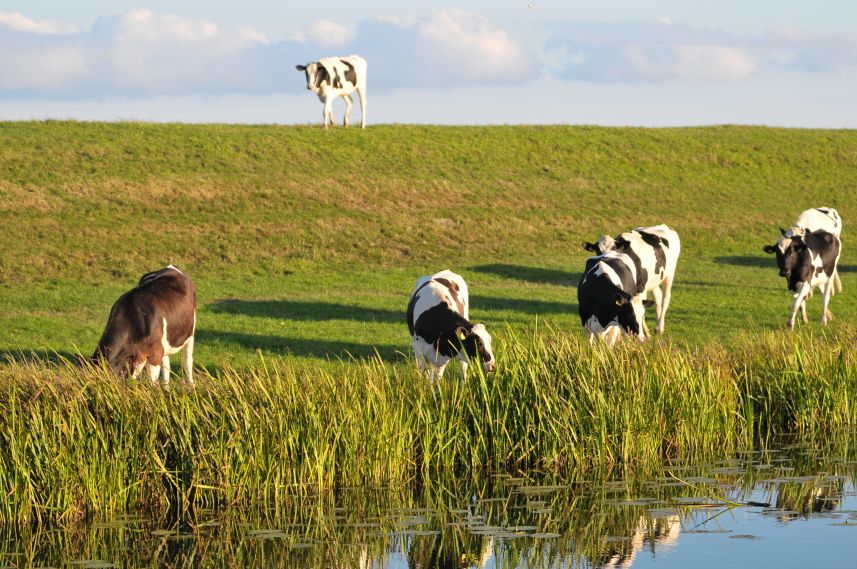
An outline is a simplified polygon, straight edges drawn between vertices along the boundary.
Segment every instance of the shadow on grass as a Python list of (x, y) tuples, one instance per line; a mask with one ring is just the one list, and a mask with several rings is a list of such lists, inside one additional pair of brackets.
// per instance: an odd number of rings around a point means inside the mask
[(776, 259), (772, 256), (754, 256), (746, 255), (744, 256), (723, 256), (715, 257), (714, 261), (719, 264), (725, 264), (739, 266), (768, 268), (777, 269)]
[(490, 274), (504, 278), (517, 280), (541, 284), (551, 284), (569, 286), (576, 286), (580, 279), (581, 273), (545, 268), (506, 264), (488, 264), (472, 267), (471, 270), (479, 273)]
[[(509, 311), (533, 315), (550, 314), (569, 314), (578, 315), (578, 303), (573, 303), (527, 299), (492, 297), (473, 295), (470, 298), (470, 313), (471, 317), (483, 310), (498, 311)], [(572, 294), (573, 295), (575, 299), (577, 294)]]
[(244, 349), (255, 350), (281, 355), (289, 355), (326, 359), (327, 358), (337, 358), (348, 359), (349, 355), (358, 358), (374, 356), (376, 352), (385, 360), (394, 360), (402, 358), (401, 353), (407, 354), (411, 352), (409, 342), (398, 345), (381, 344), (376, 345), (335, 340), (298, 338), (291, 338), (273, 335), (262, 335), (228, 332), (206, 329), (197, 329), (196, 342), (208, 344), (219, 343), (237, 345)]
[(857, 272), (857, 265), (848, 265), (840, 264), (839, 263), (838, 268), (839, 273), (852, 273)]
[(286, 320), (307, 321), (346, 320), (369, 322), (388, 322), (405, 323), (405, 306), (400, 310), (389, 310), (334, 303), (285, 300), (257, 300), (223, 299), (212, 302), (206, 308), (214, 313), (235, 314), (282, 319)]

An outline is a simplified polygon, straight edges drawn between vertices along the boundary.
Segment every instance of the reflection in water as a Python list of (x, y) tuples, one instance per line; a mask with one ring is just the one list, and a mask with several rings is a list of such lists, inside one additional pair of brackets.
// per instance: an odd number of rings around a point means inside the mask
[(623, 544), (602, 567), (609, 568), (628, 568), (632, 566), (637, 555), (646, 545), (654, 556), (656, 549), (662, 552), (677, 543), (681, 527), (681, 518), (677, 515), (672, 515), (665, 518), (652, 519), (645, 516), (640, 517), (637, 527), (629, 540), (619, 542)]
[[(479, 483), (459, 482), (397, 488), (353, 488), (326, 495), (293, 495), (272, 510), (204, 511), (182, 521), (127, 517), (76, 527), (0, 528), (0, 567), (118, 567), (314, 567), (375, 569), (604, 567), (629, 568), (645, 560), (667, 568), (677, 552), (685, 553), (698, 539), (719, 540), (718, 548), (738, 547), (743, 541), (726, 537), (750, 539), (788, 525), (824, 520), (830, 525), (857, 526), (857, 516), (844, 509), (854, 507), (854, 446), (843, 443), (822, 450), (794, 445), (781, 450), (748, 453), (706, 465), (670, 465), (657, 472), (624, 480), (606, 473), (573, 482), (537, 476), (517, 478), (506, 475), (492, 476)], [(849, 544), (857, 535), (846, 529), (837, 536)], [(765, 551), (766, 559), (774, 565), (778, 551)]]

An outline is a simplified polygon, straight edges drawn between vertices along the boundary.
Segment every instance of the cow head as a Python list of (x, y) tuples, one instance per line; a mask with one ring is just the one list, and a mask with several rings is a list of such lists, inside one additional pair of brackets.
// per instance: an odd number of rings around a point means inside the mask
[(598, 294), (592, 303), (585, 306), (581, 303), (581, 321), (585, 329), (598, 336), (605, 334), (614, 326), (618, 326), (624, 333), (641, 339), (645, 338), (641, 327), (645, 314), (645, 308), (650, 307), (655, 303), (649, 300), (636, 300), (629, 294), (616, 287), (611, 287), (610, 289)]
[(593, 252), (598, 255), (602, 255), (609, 251), (614, 249), (615, 241), (611, 236), (603, 235), (595, 243), (585, 242), (582, 245), (585, 250)]
[(123, 342), (116, 345), (106, 344), (103, 339), (99, 344), (89, 362), (95, 366), (100, 366), (106, 363), (109, 370), (116, 374), (121, 375), (130, 374), (138, 364), (139, 357), (137, 351), (119, 347), (128, 345)]
[(495, 368), (495, 362), (492, 345), (492, 339), (482, 322), (474, 325), (469, 329), (463, 326), (456, 329), (456, 335), (460, 340), (465, 352), (469, 358), (474, 358), (479, 357), (485, 370), (489, 373), (493, 372)]
[(325, 67), (318, 62), (313, 62), (305, 65), (297, 65), (296, 69), (305, 73), (307, 83), (306, 86), (307, 90), (313, 91), (314, 93), (318, 93), (324, 84), (329, 82), (330, 77)]
[(764, 252), (771, 254), (776, 254), (776, 258), (779, 271), (779, 276), (785, 277), (790, 283), (789, 287), (792, 288), (792, 275), (796, 273), (801, 254), (807, 247), (804, 234), (795, 234), (789, 237), (783, 235), (775, 245), (767, 245), (763, 247)]

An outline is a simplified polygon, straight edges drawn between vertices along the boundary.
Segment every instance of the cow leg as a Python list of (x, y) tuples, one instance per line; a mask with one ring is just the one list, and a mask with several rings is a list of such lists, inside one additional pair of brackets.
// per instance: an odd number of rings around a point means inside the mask
[(807, 299), (805, 297), (803, 301), (801, 304), (801, 312), (802, 320), (804, 323), (808, 323), (807, 311), (806, 310)]
[(801, 305), (805, 300), (811, 289), (809, 282), (802, 282), (793, 302), (791, 309), (791, 315), (788, 322), (788, 328), (793, 329), (797, 312)]
[(420, 374), (424, 374), (427, 367), (427, 363), (424, 355), (417, 345), (416, 341), (412, 341), (412, 349), (414, 353), (417, 366), (417, 368)]
[(150, 376), (152, 384), (157, 385), (158, 381), (160, 375), (161, 365), (156, 365), (148, 364), (148, 369)]
[(344, 123), (343, 123), (346, 128), (350, 125), (350, 116), (352, 111), (353, 101), (352, 97), (348, 94), (344, 94), (343, 97), (346, 106), (344, 118)]
[(366, 115), (367, 109), (366, 96), (362, 89), (358, 89), (357, 92), (360, 100), (361, 108), (361, 122), (360, 124), (361, 128), (365, 128), (366, 124)]
[[(671, 289), (673, 282), (673, 276), (671, 276), (666, 279), (662, 285), (662, 301), (661, 305), (658, 309), (658, 316), (657, 333), (662, 334), (665, 328), (665, 316), (670, 304), (671, 294)], [(657, 304), (657, 297), (653, 291), (653, 297)], [(660, 288), (658, 288), (659, 293), (660, 294)]]
[(655, 304), (655, 312), (657, 320), (656, 329), (656, 334), (662, 334), (664, 330), (663, 307), (663, 294), (661, 288), (658, 286), (651, 290), (653, 300)]
[(463, 378), (467, 379), (466, 378), (469, 364), (468, 363), (468, 362), (462, 360), (462, 361), (458, 362), (460, 363), (460, 367), (462, 374)]
[(170, 376), (171, 368), (169, 356), (165, 354), (161, 360), (161, 376), (164, 384), (168, 384), (170, 380)]
[(190, 336), (186, 342), (182, 356), (183, 360), (183, 368), (188, 382), (192, 384), (193, 382), (193, 360), (194, 340), (194, 336)]
[(132, 379), (137, 379), (137, 378), (142, 371), (143, 369), (146, 365), (146, 361), (145, 360), (137, 364), (135, 364), (134, 369), (132, 373)]
[(448, 362), (436, 367), (436, 377), (439, 382), (442, 379), (444, 372)]
[(323, 115), (324, 129), (334, 125), (334, 117), (332, 107), (332, 101), (329, 97), (324, 100)]
[(835, 287), (834, 279), (830, 278), (825, 284), (823, 294), (823, 302), (822, 319), (821, 321), (822, 325), (826, 325), (831, 318), (832, 320), (832, 315), (829, 310), (828, 306)]

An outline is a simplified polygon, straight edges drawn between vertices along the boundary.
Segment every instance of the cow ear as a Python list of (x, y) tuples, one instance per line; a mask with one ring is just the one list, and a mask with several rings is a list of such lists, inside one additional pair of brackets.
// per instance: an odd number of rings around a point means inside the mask
[(655, 303), (654, 302), (653, 300), (644, 300), (642, 303), (642, 304), (645, 308), (649, 308), (653, 307)]
[(459, 326), (456, 330), (456, 335), (458, 339), (462, 341), (466, 339), (467, 335), (467, 330), (464, 326)]
[(622, 306), (628, 303), (627, 299), (621, 294), (617, 292), (615, 299), (615, 304), (618, 306)]
[(304, 65), (296, 65), (296, 69), (299, 71), (303, 71), (302, 72), (306, 70), (306, 66)]
[(775, 245), (765, 245), (764, 247), (763, 245), (763, 250), (765, 253), (772, 254), (776, 252), (777, 248)]
[(781, 227), (780, 226), (779, 231), (780, 231), (782, 236), (786, 236), (787, 230)]
[(588, 251), (595, 252), (597, 247), (598, 246), (594, 243), (588, 242), (583, 242), (582, 245), (584, 249)]

